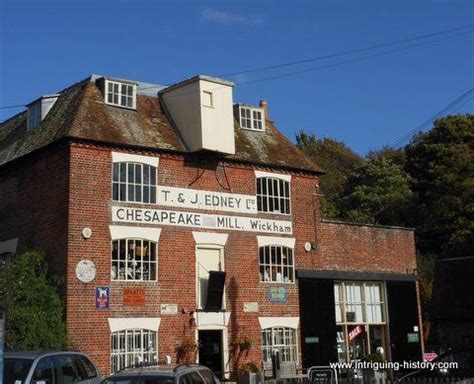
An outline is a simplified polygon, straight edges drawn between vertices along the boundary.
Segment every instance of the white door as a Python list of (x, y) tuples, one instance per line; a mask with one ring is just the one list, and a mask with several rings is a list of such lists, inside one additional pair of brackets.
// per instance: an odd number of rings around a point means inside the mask
[(203, 309), (206, 303), (209, 275), (209, 271), (223, 271), (224, 269), (222, 263), (222, 249), (212, 248), (199, 248), (196, 250), (197, 268), (197, 304), (199, 309)]

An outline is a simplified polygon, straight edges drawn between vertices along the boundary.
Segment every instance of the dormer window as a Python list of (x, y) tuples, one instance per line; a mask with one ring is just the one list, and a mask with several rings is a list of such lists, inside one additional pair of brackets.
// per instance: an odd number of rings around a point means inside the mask
[(136, 109), (136, 84), (131, 83), (127, 83), (113, 80), (105, 79), (105, 102), (110, 105), (118, 106), (131, 109)]
[(247, 106), (239, 105), (239, 116), (240, 124), (241, 128), (259, 131), (263, 131), (265, 128), (264, 120), (263, 118), (264, 114), (262, 108), (256, 108)]

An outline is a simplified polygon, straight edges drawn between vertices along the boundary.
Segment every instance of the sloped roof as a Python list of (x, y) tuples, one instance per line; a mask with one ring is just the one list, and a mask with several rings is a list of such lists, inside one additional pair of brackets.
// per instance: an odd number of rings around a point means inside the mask
[[(186, 152), (186, 148), (180, 136), (163, 110), (158, 97), (145, 94), (137, 94), (137, 111), (112, 106), (105, 104), (102, 93), (94, 80), (97, 76), (93, 76), (61, 92), (58, 99), (46, 117), (36, 129), (27, 133), (27, 112), (23, 112), (0, 124), (0, 166), (65, 137), (122, 145), (126, 145), (180, 152)], [(320, 168), (307, 158), (283, 135), (277, 130), (272, 121), (266, 120), (266, 132), (257, 132), (241, 129), (239, 124), (235, 119), (236, 154), (226, 157), (232, 160), (256, 163), (264, 165), (304, 170), (314, 172), (320, 172)]]

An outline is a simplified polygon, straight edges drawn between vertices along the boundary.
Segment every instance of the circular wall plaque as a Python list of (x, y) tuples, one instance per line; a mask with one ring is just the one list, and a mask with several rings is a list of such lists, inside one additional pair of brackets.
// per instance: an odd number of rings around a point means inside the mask
[(308, 252), (312, 250), (312, 246), (310, 242), (306, 242), (304, 245), (305, 252), (306, 251)]
[(95, 279), (96, 274), (96, 270), (95, 266), (93, 262), (89, 260), (82, 260), (77, 264), (76, 269), (76, 276), (81, 282), (88, 283)]
[(87, 227), (82, 230), (82, 235), (84, 239), (88, 239), (90, 238), (92, 234), (92, 230), (89, 228)]

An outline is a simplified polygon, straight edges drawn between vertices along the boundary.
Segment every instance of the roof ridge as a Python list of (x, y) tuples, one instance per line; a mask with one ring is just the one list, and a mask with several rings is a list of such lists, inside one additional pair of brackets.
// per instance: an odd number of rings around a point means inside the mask
[(83, 86), (83, 89), (79, 90), (77, 95), (75, 97), (80, 98), (79, 102), (75, 105), (73, 109), (69, 111), (69, 115), (67, 119), (61, 125), (56, 132), (55, 139), (58, 139), (62, 137), (68, 136), (68, 133), (73, 126), (75, 126), (77, 121), (79, 112), (84, 104), (85, 96), (88, 87), (91, 82), (83, 80), (83, 81), (77, 83), (73, 86), (67, 88), (65, 92), (71, 91), (77, 87)]

